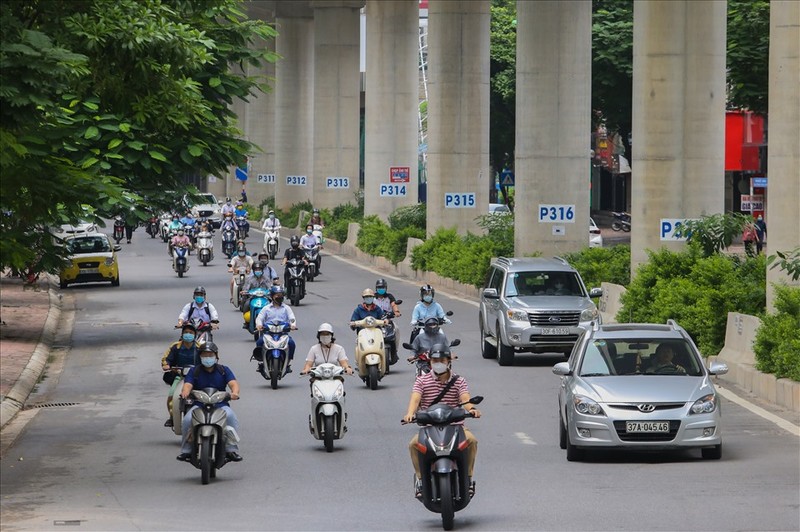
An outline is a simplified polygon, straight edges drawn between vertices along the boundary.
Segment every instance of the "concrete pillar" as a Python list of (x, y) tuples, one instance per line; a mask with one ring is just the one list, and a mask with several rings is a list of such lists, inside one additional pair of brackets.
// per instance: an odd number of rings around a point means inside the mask
[(726, 2), (707, 0), (636, 0), (634, 4), (633, 93), (632, 233), (631, 238), (632, 269), (647, 260), (646, 250), (664, 246), (681, 250), (683, 241), (661, 241), (661, 220), (694, 218), (722, 212), (724, 207), (724, 114), (725, 96)]
[(480, 231), (474, 219), (488, 212), (488, 200), (490, 183), (489, 156), (489, 78), (490, 0), (436, 0), (429, 3), (428, 63), (429, 67), (427, 218), (427, 230), (431, 234), (441, 227), (456, 227), (460, 233)]
[[(588, 245), (591, 170), (590, 161), (591, 106), (591, 3), (580, 1), (542, 1), (538, 2), (517, 2), (517, 46), (515, 184), (515, 254), (519, 256), (540, 250), (545, 257), (578, 250)], [(540, 210), (545, 213), (540, 222)]]
[[(418, 175), (417, 148), (418, 142), (417, 118), (419, 101), (418, 49), (419, 27), (419, 0), (368, 0), (366, 7), (366, 30), (365, 163), (364, 205), (366, 215), (377, 215), (385, 220), (397, 207), (417, 203)], [(407, 182), (400, 182), (399, 176), (403, 171), (396, 171), (393, 182), (390, 173), (391, 168), (408, 168)]]
[(280, 57), (275, 68), (275, 172), (276, 176), (275, 197), (277, 208), (288, 209), (293, 204), (312, 200), (313, 190), (311, 184), (313, 168), (314, 58), (313, 53), (314, 33), (313, 12), (306, 2), (279, 2), (277, 6), (276, 21), (278, 36), (276, 40), (276, 51)]
[[(768, 146), (768, 198), (766, 215), (768, 253), (773, 254), (777, 251), (787, 252), (800, 248), (800, 4), (796, 0), (771, 0), (770, 5), (769, 101)], [(775, 269), (767, 269), (767, 294), (768, 308), (774, 311), (774, 296), (773, 283), (781, 282), (800, 287), (800, 281), (793, 281), (782, 271)]]
[(314, 206), (320, 208), (332, 208), (343, 203), (356, 203), (354, 194), (359, 188), (360, 123), (360, 8), (364, 6), (364, 1), (342, 0), (315, 0), (310, 3), (314, 10), (314, 134), (313, 177), (312, 181)]
[[(270, 89), (266, 92), (256, 91), (246, 106), (247, 120), (246, 136), (248, 140), (261, 149), (252, 153), (250, 158), (251, 170), (246, 186), (249, 204), (258, 205), (266, 199), (275, 197), (275, 182), (267, 183), (267, 177), (262, 177), (260, 182), (258, 176), (274, 176), (276, 171), (275, 162), (275, 93), (274, 89), (275, 77), (275, 63), (265, 62), (258, 66), (248, 65), (248, 76), (259, 78), (260, 82), (268, 84)], [(247, 2), (248, 15), (252, 18), (261, 20), (271, 24), (275, 23), (275, 2), (259, 1)], [(266, 49), (271, 52), (275, 52), (275, 39), (253, 43), (252, 48), (261, 50)], [(236, 191), (237, 196), (242, 191)]]

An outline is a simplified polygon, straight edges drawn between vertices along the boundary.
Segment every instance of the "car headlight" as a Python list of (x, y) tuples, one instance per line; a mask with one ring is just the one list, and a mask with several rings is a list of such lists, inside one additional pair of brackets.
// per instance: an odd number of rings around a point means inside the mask
[(596, 319), (598, 315), (598, 311), (596, 307), (592, 306), (594, 307), (586, 309), (581, 312), (580, 321), (590, 321)]
[(104, 262), (106, 266), (111, 266), (114, 264), (114, 260), (113, 257), (108, 257), (110, 258), (106, 258)]
[(527, 312), (521, 310), (515, 309), (509, 309), (507, 312), (508, 318), (513, 321), (529, 322), (529, 318)]
[(592, 415), (605, 416), (604, 412), (601, 406), (595, 401), (587, 397), (579, 395), (575, 395), (573, 399), (574, 408), (578, 413), (586, 415)]
[(710, 413), (715, 411), (716, 407), (716, 396), (713, 394), (709, 394), (695, 401), (690, 410), (690, 414), (697, 414)]

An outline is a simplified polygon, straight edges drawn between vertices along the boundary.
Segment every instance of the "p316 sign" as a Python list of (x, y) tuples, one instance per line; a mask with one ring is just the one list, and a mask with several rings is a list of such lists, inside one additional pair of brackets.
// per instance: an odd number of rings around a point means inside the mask
[(540, 204), (538, 212), (538, 223), (574, 223), (575, 213), (575, 205), (546, 204)]
[(444, 208), (475, 208), (476, 204), (476, 197), (475, 193), (470, 192), (468, 193), (445, 193), (444, 198)]

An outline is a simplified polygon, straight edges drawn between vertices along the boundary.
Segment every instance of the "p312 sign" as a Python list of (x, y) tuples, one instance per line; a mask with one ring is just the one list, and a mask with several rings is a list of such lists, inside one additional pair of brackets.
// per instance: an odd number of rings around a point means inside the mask
[(574, 223), (575, 213), (575, 205), (548, 204), (540, 204), (538, 212), (538, 223)]
[(307, 186), (307, 176), (286, 176), (286, 185), (293, 186)]

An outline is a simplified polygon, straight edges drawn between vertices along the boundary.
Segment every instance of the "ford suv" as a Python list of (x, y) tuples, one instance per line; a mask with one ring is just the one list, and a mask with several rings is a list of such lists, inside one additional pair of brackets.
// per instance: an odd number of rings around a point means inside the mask
[(602, 296), (602, 288), (587, 290), (578, 272), (562, 258), (509, 258), (501, 257), (492, 260), (481, 296), (479, 315), (482, 356), (487, 359), (496, 358), (501, 366), (512, 365), (516, 353), (525, 352), (537, 353), (558, 352), (569, 355), (583, 330), (601, 319), (596, 306), (590, 299)]

